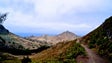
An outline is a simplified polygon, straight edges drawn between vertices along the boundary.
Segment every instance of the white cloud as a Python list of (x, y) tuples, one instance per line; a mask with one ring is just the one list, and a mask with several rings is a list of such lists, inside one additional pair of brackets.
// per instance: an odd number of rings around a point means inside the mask
[[(13, 4), (18, 7), (15, 7), (11, 6), (10, 8), (10, 5), (11, 4), (7, 3), (11, 1), (7, 0), (2, 0), (4, 3), (9, 4), (4, 7), (5, 6), (0, 6), (0, 12), (9, 12), (8, 18), (7, 22), (4, 23), (5, 26), (10, 29), (14, 31), (15, 32), (19, 32), (24, 29), (24, 32), (28, 31), (28, 29), (34, 29), (30, 32), (34, 31), (32, 32), (36, 32), (40, 30), (46, 31), (45, 32), (50, 30), (51, 31), (55, 31), (53, 30), (57, 31), (70, 30), (79, 31), (80, 29), (83, 33), (84, 30), (89, 30), (85, 32), (87, 32), (92, 29), (96, 27), (93, 26), (99, 26), (97, 25), (96, 24), (97, 20), (95, 21), (94, 16), (95, 11), (96, 13), (96, 14), (102, 11), (102, 12), (109, 9), (112, 9), (112, 7), (109, 8), (109, 4), (106, 4), (110, 1), (108, 0), (12, 0), (13, 3), (10, 3)], [(22, 4), (28, 5), (30, 8), (29, 3), (34, 5), (33, 6), (31, 9), (29, 8), (23, 12), (22, 10), (24, 9), (24, 5)], [(23, 8), (19, 8), (19, 5), (23, 5)], [(19, 2), (19, 3), (22, 2), (24, 3), (18, 5), (17, 3)], [(85, 14), (89, 14), (90, 12), (91, 16)], [(30, 12), (32, 13), (25, 13), (27, 12), (31, 11)], [(93, 21), (95, 22), (93, 24), (91, 21)], [(13, 29), (17, 28), (19, 29), (15, 30)], [(84, 14), (84, 17), (81, 15)], [(97, 15), (96, 17), (98, 17)], [(14, 4), (15, 3), (17, 4)]]
[[(32, 0), (33, 5), (34, 3), (35, 8), (35, 12), (38, 12), (36, 13), (42, 17), (51, 17), (55, 16), (56, 18), (56, 15), (60, 16), (60, 15), (72, 12), (75, 12), (76, 13), (80, 11), (81, 12), (90, 12), (98, 9), (99, 11), (99, 8), (103, 6), (104, 5), (100, 5), (105, 3), (105, 1), (103, 0)], [(27, 3), (28, 1), (31, 2), (31, 1), (28, 0)]]

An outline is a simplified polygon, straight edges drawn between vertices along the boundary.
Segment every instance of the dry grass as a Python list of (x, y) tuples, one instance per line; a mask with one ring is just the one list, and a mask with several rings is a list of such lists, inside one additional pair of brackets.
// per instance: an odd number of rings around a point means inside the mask
[(84, 55), (85, 54), (85, 50), (83, 49), (84, 48), (79, 45), (81, 44), (76, 43), (75, 39), (74, 41), (64, 42), (59, 43), (52, 47), (48, 49), (36, 54), (32, 56), (30, 56), (30, 59), (31, 57), (34, 62), (45, 61), (71, 61), (69, 62), (73, 61), (76, 62), (76, 57), (79, 55)]
[(67, 51), (67, 49), (73, 46), (74, 42), (75, 41), (71, 41), (69, 42), (63, 42), (59, 43), (56, 45), (46, 50), (42, 51), (42, 52), (37, 54), (33, 56), (31, 56), (32, 59), (37, 61), (38, 60), (44, 60), (48, 59), (46, 60), (51, 59), (57, 59), (60, 55), (61, 54)]

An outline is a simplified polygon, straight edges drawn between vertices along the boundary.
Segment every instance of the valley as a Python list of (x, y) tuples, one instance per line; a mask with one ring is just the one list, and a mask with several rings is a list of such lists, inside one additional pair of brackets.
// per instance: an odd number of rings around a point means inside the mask
[(112, 63), (112, 29), (112, 16), (105, 20), (103, 24), (102, 24), (97, 28), (86, 35), (82, 37), (80, 37), (73, 33), (69, 31), (67, 31), (63, 32), (55, 36), (44, 35), (42, 36), (34, 36), (24, 37), (24, 38), (12, 33), (1, 24), (0, 25), (0, 63), (25, 63), (25, 61), (30, 63)]

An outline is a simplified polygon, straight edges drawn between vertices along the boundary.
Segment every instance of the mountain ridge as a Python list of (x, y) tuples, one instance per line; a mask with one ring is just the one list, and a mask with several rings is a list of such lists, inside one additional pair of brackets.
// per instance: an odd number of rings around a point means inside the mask
[[(97, 63), (101, 63), (102, 60), (103, 62), (104, 63), (110, 63), (108, 62), (112, 63), (112, 53), (111, 55), (112, 51), (112, 33), (111, 35), (112, 31), (112, 26), (111, 28), (112, 24), (112, 17), (110, 17), (106, 19), (103, 24), (102, 24), (97, 28), (86, 35), (82, 37), (71, 42), (63, 42), (62, 44), (58, 43), (57, 45), (49, 49), (43, 51), (37, 54), (30, 58), (34, 59), (34, 61), (39, 60), (40, 58), (40, 62), (42, 60), (48, 62), (50, 62), (45, 60), (51, 60), (49, 59), (56, 61), (55, 59), (60, 59), (60, 56), (62, 60), (63, 59), (62, 61), (66, 59), (66, 55), (65, 57), (59, 55), (62, 54), (57, 52), (59, 52), (63, 52), (63, 54), (67, 52), (68, 51), (64, 52), (63, 51), (64, 51), (69, 48), (69, 47), (75, 47), (73, 46), (68, 46), (67, 45), (71, 43), (74, 44), (75, 44), (76, 41), (76, 44), (81, 44), (82, 47), (82, 43), (84, 48), (85, 48), (87, 55), (88, 53), (87, 57), (85, 56), (81, 56), (83, 57), (78, 56), (75, 58), (74, 59), (78, 60), (78, 63), (82, 62), (87, 63), (92, 63), (96, 62)], [(61, 47), (62, 49), (65, 45), (65, 47), (67, 46), (68, 48), (66, 48), (62, 51), (62, 50), (60, 51)], [(77, 50), (73, 50), (70, 52), (72, 52)], [(48, 55), (48, 53), (51, 53), (51, 52), (53, 53)], [(71, 54), (73, 53), (68, 52)], [(73, 54), (74, 55), (77, 53)], [(57, 49), (58, 47), (59, 49)], [(77, 49), (79, 49), (78, 47)], [(64, 46), (63, 45), (64, 43)]]
[[(91, 63), (93, 61), (93, 63), (96, 62), (96, 63), (100, 63), (100, 61), (104, 61), (107, 60), (107, 61), (110, 61), (110, 63), (112, 63), (111, 59), (112, 60), (112, 16), (106, 19), (105, 22), (101, 24), (99, 27), (87, 34), (88, 34), (80, 38), (80, 37), (77, 36), (77, 35), (74, 34), (75, 33), (69, 32), (69, 31), (65, 31), (65, 32), (61, 33), (58, 35), (52, 37), (52, 36), (45, 35), (40, 37), (35, 37), (36, 36), (28, 37), (28, 38), (24, 38), (18, 36), (10, 32), (7, 29), (5, 29), (5, 27), (3, 26), (0, 27), (1, 30), (0, 32), (1, 34), (0, 34), (0, 44), (1, 45), (0, 48), (2, 48), (3, 45), (4, 48), (3, 49), (6, 49), (8, 47), (8, 48), (12, 48), (11, 51), (14, 50), (13, 52), (15, 52), (15, 49), (13, 49), (13, 48), (19, 49), (19, 51), (16, 51), (18, 53), (18, 52), (21, 52), (21, 50), (24, 50), (24, 51), (22, 51), (24, 53), (26, 54), (25, 51), (27, 51), (28, 52), (30, 50), (30, 51), (34, 49), (37, 49), (38, 47), (43, 46), (46, 47), (46, 46), (52, 46), (50, 48), (46, 49), (45, 48), (41, 48), (37, 50), (41, 50), (42, 49), (42, 51), (41, 52), (38, 52), (33, 55), (30, 56), (31, 60), (33, 60), (34, 62), (42, 61), (43, 62), (44, 61), (44, 62), (49, 62), (50, 61), (50, 62), (56, 62), (58, 61), (63, 63), (65, 62), (67, 63), (67, 62), (72, 62), (73, 63), (76, 62), (78, 59), (79, 63), (82, 62), (80, 61), (80, 56), (82, 59), (85, 59), (86, 58), (86, 60), (91, 60), (89, 62), (87, 61), (88, 63)], [(88, 53), (89, 57), (87, 57), (86, 53)], [(98, 58), (102, 60), (98, 60)], [(5, 33), (2, 32), (5, 31)], [(51, 39), (51, 40), (48, 40), (48, 39)], [(0, 61), (2, 57), (0, 58)], [(77, 60), (77, 57), (79, 57)], [(31, 39), (33, 37), (33, 39)], [(55, 42), (57, 40), (57, 42)], [(50, 43), (50, 41), (52, 42)], [(53, 42), (55, 42), (54, 44)], [(49, 43), (50, 45), (48, 45)], [(45, 49), (44, 51), (43, 49)], [(106, 62), (106, 63), (108, 63), (108, 62)], [(82, 44), (83, 44), (83, 47)], [(98, 57), (95, 57), (98, 56)], [(97, 61), (94, 61), (97, 60)], [(37, 39), (35, 40), (35, 39)], [(94, 53), (96, 53), (94, 54)], [(8, 60), (6, 59), (6, 60)], [(84, 61), (82, 60), (82, 61)], [(49, 41), (49, 42), (48, 42)], [(47, 45), (46, 44), (47, 44)], [(89, 48), (88, 48), (89, 47)], [(0, 49), (1, 50), (1, 49)], [(9, 51), (9, 50), (8, 50)], [(20, 54), (20, 53), (19, 54)], [(92, 56), (93, 55), (93, 56)], [(9, 56), (8, 56), (9, 57)], [(12, 59), (13, 60), (13, 59)], [(105, 62), (104, 63), (105, 63)]]
[(110, 63), (112, 63), (111, 59), (112, 61), (112, 54), (111, 56), (112, 50), (112, 16), (111, 16), (105, 20), (99, 27), (92, 31), (88, 34), (83, 37), (82, 37), (80, 41), (82, 42), (80, 43), (83, 43), (87, 45), (88, 45), (89, 48), (94, 48), (97, 53), (98, 54), (102, 57), (110, 61)]
[(80, 37), (75, 34), (69, 31), (64, 31), (66, 32), (63, 32), (57, 35), (53, 36), (46, 35), (40, 36), (33, 36), (27, 37), (25, 38), (30, 39), (40, 41), (44, 41), (53, 45), (54, 45), (60, 42), (69, 41), (79, 38)]
[[(1, 52), (5, 52), (10, 53), (15, 55), (18, 54), (16, 55), (21, 55), (30, 54), (34, 52), (37, 52), (42, 51), (39, 49), (43, 49), (41, 50), (48, 48), (49, 46), (50, 48), (49, 44), (45, 43), (43, 43), (35, 41), (31, 41), (23, 38), (19, 36), (14, 34), (9, 31), (2, 25), (0, 25), (0, 50)], [(18, 53), (19, 52), (21, 53)]]

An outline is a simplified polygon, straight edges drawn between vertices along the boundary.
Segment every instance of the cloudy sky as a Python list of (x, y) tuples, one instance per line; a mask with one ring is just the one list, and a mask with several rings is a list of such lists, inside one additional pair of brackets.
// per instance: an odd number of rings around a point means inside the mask
[(18, 34), (22, 33), (31, 34), (36, 34), (34, 33), (41, 34), (57, 34), (62, 32), (68, 30), (75, 33), (75, 34), (80, 35), (84, 35), (88, 33), (97, 27), (102, 23), (103, 23), (105, 19), (112, 15), (112, 0), (0, 0), (0, 13), (3, 13), (8, 12), (7, 20), (5, 21), (3, 25), (9, 30), (14, 33)]

